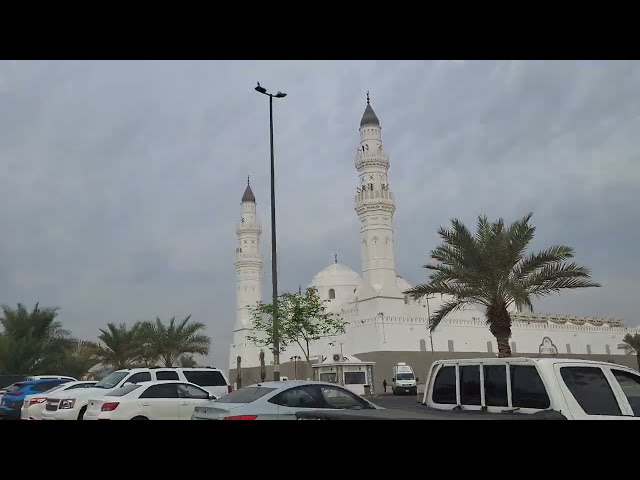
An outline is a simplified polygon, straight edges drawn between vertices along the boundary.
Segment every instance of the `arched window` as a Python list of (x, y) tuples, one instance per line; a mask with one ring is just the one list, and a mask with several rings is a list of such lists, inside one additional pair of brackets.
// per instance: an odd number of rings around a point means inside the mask
[(329, 299), (331, 300), (335, 299), (335, 291), (334, 289), (330, 289), (329, 292)]

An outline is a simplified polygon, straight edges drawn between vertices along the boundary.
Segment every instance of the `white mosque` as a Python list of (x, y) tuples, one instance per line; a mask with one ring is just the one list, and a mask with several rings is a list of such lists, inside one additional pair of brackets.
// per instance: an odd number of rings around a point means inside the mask
[[(414, 300), (402, 293), (413, 286), (396, 272), (393, 218), (396, 206), (388, 175), (390, 157), (383, 147), (381, 126), (367, 96), (367, 104), (360, 122), (359, 139), (355, 160), (358, 182), (355, 198), (355, 210), (361, 225), (361, 275), (349, 267), (335, 262), (317, 274), (309, 285), (318, 288), (320, 297), (329, 300), (329, 310), (339, 313), (347, 325), (345, 334), (317, 341), (310, 353), (320, 361), (346, 355), (376, 363), (376, 381), (378, 385), (391, 374), (392, 365), (399, 361), (406, 361), (414, 367), (418, 375), (424, 375), (433, 359), (494, 356), (498, 347), (486, 324), (482, 310), (468, 309), (449, 315), (431, 335), (428, 330), (428, 318), (446, 299), (439, 296)], [(513, 355), (528, 356), (555, 354), (567, 357), (585, 357), (610, 360), (636, 367), (635, 357), (625, 355), (619, 347), (625, 334), (639, 331), (626, 327), (621, 319), (521, 313), (513, 311), (511, 315), (513, 320), (511, 346)], [(250, 307), (262, 300), (263, 259), (259, 248), (261, 229), (255, 196), (248, 184), (241, 201), (241, 219), (237, 226), (238, 245), (236, 249), (237, 293), (237, 314), (229, 360), (230, 378), (234, 380), (237, 358), (241, 357), (242, 372), (248, 369), (250, 378), (256, 378), (260, 349), (245, 338), (252, 332)], [(287, 363), (293, 355), (304, 356), (292, 346), (281, 357), (281, 374), (293, 376)], [(271, 353), (265, 348), (266, 364), (272, 363)]]

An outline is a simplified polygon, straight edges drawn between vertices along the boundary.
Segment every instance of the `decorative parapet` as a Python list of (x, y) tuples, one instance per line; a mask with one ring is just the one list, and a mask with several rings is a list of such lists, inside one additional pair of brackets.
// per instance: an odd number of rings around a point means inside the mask
[(552, 322), (558, 324), (564, 324), (569, 323), (575, 325), (582, 325), (587, 324), (595, 326), (603, 326), (628, 328), (624, 323), (624, 319), (619, 319), (600, 317), (584, 317), (564, 315), (548, 314), (520, 313), (511, 313), (510, 315), (513, 321), (528, 322)]
[[(619, 319), (550, 315), (540, 315), (512, 313), (512, 327), (520, 329), (553, 330), (575, 331), (609, 333), (623, 333), (636, 330), (628, 327)], [(403, 324), (412, 325), (419, 324), (428, 325), (428, 317), (400, 316), (384, 316), (378, 315), (369, 318), (353, 319), (348, 322), (352, 328), (377, 324)], [(454, 318), (444, 319), (439, 326), (468, 327), (479, 327), (486, 328), (486, 320), (482, 317), (476, 317), (469, 319)]]

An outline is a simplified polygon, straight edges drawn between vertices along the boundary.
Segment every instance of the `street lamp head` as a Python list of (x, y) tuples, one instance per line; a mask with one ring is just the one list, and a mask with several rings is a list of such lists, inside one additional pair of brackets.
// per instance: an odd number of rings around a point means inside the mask
[(279, 91), (275, 95), (276, 98), (282, 98), (286, 97), (287, 94), (285, 93), (283, 93)]
[(266, 94), (266, 89), (263, 87), (258, 83), (258, 84), (255, 88), (256, 91), (263, 94)]

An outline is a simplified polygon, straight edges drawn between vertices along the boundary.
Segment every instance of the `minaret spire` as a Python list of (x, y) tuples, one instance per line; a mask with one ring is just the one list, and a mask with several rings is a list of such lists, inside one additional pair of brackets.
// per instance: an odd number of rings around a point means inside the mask
[(360, 124), (360, 141), (356, 155), (355, 164), (359, 178), (356, 194), (356, 212), (361, 222), (361, 252), (363, 280), (373, 287), (377, 294), (390, 298), (404, 299), (402, 293), (397, 285), (395, 266), (393, 216), (395, 209), (395, 200), (388, 180), (389, 158), (383, 147), (380, 122), (370, 103), (370, 94), (367, 90), (367, 103)]
[(337, 265), (338, 262), (337, 255), (337, 253), (334, 253), (334, 261)]
[(250, 176), (248, 176), (247, 179), (247, 186), (250, 186)]

